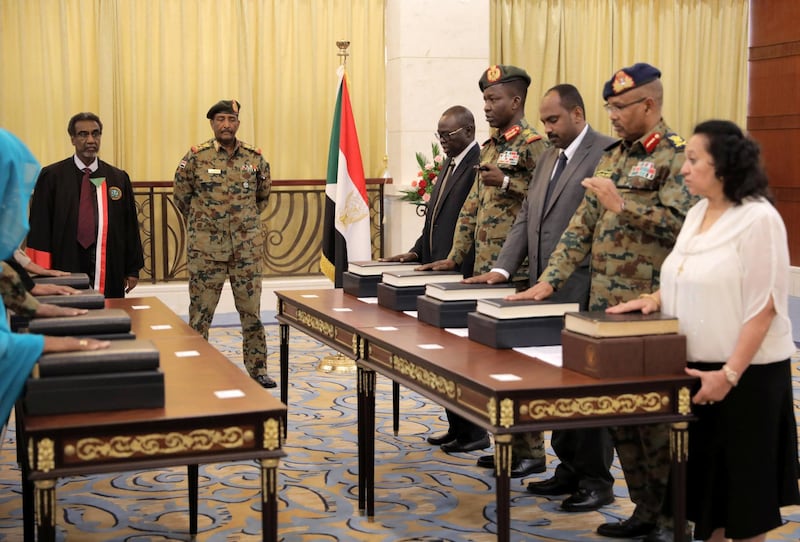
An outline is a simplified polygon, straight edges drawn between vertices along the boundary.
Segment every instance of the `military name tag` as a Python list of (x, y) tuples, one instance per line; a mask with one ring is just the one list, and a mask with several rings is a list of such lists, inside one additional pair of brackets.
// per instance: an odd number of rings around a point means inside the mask
[(497, 166), (513, 166), (518, 164), (519, 158), (519, 153), (515, 151), (503, 151), (499, 156), (497, 162)]
[(640, 177), (644, 178), (648, 180), (652, 180), (655, 178), (656, 170), (655, 166), (653, 162), (642, 161), (632, 167), (628, 175), (630, 177)]
[(212, 168), (208, 169), (208, 173), (212, 175), (217, 175), (221, 174), (221, 170), (219, 169), (210, 169)]

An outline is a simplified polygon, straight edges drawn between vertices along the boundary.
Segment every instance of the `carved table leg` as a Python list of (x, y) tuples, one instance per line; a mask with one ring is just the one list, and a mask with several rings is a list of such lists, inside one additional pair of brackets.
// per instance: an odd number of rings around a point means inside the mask
[(278, 538), (278, 500), (277, 479), (278, 475), (277, 468), (279, 463), (279, 459), (260, 459), (261, 467), (262, 491), (262, 537), (265, 542), (277, 542)]
[(512, 450), (511, 441), (512, 437), (510, 434), (494, 435), (495, 449), (496, 493), (497, 533), (497, 540), (500, 542), (508, 542), (510, 535), (510, 484), (511, 464), (512, 460), (511, 455)]
[(357, 425), (358, 433), (358, 454), (359, 510), (367, 510), (367, 516), (374, 516), (374, 451), (375, 429), (375, 397), (376, 375), (374, 371), (358, 367), (357, 371), (358, 385), (358, 421)]
[(55, 537), (56, 505), (55, 488), (56, 480), (38, 480), (34, 482), (34, 495), (37, 530), (37, 539), (41, 542), (55, 542)]
[(686, 463), (688, 456), (688, 422), (678, 422), (671, 425), (670, 440), (670, 448), (672, 463), (672, 504), (674, 527), (674, 542), (684, 542), (686, 538), (685, 526), (686, 522)]

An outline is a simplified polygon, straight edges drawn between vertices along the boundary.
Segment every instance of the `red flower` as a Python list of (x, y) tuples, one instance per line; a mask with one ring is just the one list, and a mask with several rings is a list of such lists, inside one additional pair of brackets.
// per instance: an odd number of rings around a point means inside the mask
[(417, 186), (418, 188), (422, 188), (422, 189), (426, 188), (427, 184), (428, 183), (424, 180), (419, 180)]
[(426, 192), (424, 188), (419, 188), (417, 191), (417, 192), (419, 196), (423, 196)]

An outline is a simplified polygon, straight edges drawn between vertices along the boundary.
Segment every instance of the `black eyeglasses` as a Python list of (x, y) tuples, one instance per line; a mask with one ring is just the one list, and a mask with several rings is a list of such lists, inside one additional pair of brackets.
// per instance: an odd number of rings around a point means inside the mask
[(435, 132), (434, 134), (435, 138), (439, 141), (446, 141), (456, 134), (465, 128), (463, 126), (455, 130), (447, 133), (441, 134), (443, 133)]
[(643, 98), (630, 102), (626, 104), (613, 104), (605, 103), (603, 106), (606, 111), (610, 113), (617, 113), (631, 106), (642, 102), (648, 99), (648, 97), (643, 97)]
[(81, 131), (76, 133), (74, 136), (82, 140), (86, 140), (90, 135), (95, 139), (99, 139), (102, 135), (102, 131), (98, 130), (91, 131), (93, 132)]

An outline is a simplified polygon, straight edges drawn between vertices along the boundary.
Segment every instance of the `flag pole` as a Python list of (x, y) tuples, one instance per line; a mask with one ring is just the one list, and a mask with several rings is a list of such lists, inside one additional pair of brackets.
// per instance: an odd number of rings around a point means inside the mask
[[(336, 353), (324, 357), (320, 360), (317, 366), (317, 371), (325, 373), (341, 373), (350, 374), (356, 372), (357, 368), (354, 359), (340, 353)], [(347, 50), (350, 45), (350, 41), (346, 40), (337, 40), (336, 44), (339, 50), (337, 54), (340, 58), (340, 65), (343, 70), (346, 70), (346, 62), (349, 55)], [(357, 355), (356, 344), (354, 344), (354, 355)], [(354, 343), (357, 339), (354, 335)]]

